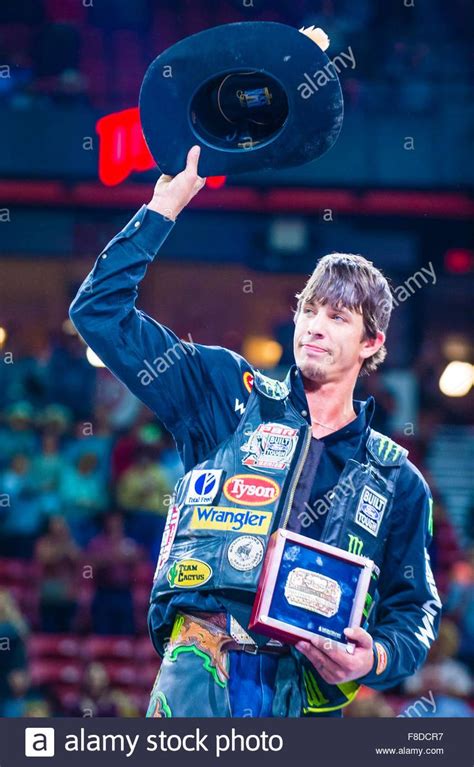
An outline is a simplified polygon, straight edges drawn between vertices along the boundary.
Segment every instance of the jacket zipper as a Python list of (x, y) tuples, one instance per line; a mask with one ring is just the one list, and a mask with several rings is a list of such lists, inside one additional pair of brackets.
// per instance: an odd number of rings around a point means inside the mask
[(308, 453), (312, 435), (310, 427), (308, 427), (305, 437), (305, 442), (296, 467), (294, 476), (294, 480), (289, 491), (288, 500), (285, 517), (282, 527), (283, 529), (287, 527), (292, 507), (292, 505), (297, 484), (299, 479)]

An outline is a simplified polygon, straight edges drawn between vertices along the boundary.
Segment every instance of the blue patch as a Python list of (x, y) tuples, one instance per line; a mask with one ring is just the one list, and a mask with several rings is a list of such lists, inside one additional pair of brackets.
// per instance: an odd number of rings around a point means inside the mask
[(379, 493), (367, 485), (363, 488), (356, 512), (355, 519), (355, 523), (377, 538), (387, 503), (387, 499)]
[(186, 492), (183, 501), (184, 504), (189, 505), (199, 504), (204, 505), (212, 504), (218, 493), (223, 472), (223, 470), (192, 470), (189, 475)]

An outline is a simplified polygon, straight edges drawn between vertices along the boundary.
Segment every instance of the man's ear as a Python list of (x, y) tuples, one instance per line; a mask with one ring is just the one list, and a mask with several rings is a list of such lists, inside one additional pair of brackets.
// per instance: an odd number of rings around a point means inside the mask
[(384, 333), (380, 331), (378, 331), (375, 338), (368, 338), (363, 341), (361, 346), (360, 355), (361, 359), (367, 359), (375, 354), (383, 345), (386, 337)]

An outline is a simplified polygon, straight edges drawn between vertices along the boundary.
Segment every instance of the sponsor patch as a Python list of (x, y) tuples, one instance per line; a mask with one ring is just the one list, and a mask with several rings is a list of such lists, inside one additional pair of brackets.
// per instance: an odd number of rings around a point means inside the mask
[(212, 503), (218, 492), (223, 470), (191, 470), (189, 479), (185, 496), (182, 502), (186, 505), (202, 504), (206, 505)]
[(196, 588), (206, 583), (211, 577), (213, 572), (211, 567), (207, 563), (197, 559), (186, 559), (175, 561), (169, 570), (167, 577), (171, 588)]
[(388, 661), (387, 653), (384, 646), (380, 642), (375, 642), (375, 646), (378, 660), (376, 670), (376, 675), (381, 675), (386, 668)]
[(383, 516), (387, 503), (387, 499), (383, 496), (368, 486), (364, 486), (360, 500), (356, 511), (355, 522), (360, 526), (373, 535), (377, 536), (379, 531)]
[(269, 378), (265, 376), (260, 375), (258, 379), (260, 386), (271, 396), (278, 399), (283, 399), (288, 396), (289, 392), (288, 388), (284, 382), (274, 379)]
[(246, 443), (239, 448), (246, 454), (242, 461), (243, 465), (256, 469), (272, 469), (283, 470), (289, 467), (293, 455), (297, 444), (299, 430), (275, 423), (262, 423), (248, 437)]
[(349, 540), (347, 549), (349, 553), (357, 555), (361, 555), (363, 548), (363, 540), (356, 536), (348, 533), (348, 538)]
[(258, 534), (262, 535), (268, 533), (272, 518), (272, 512), (256, 510), (233, 509), (226, 507), (198, 506), (193, 511), (190, 527), (196, 530), (204, 530), (208, 529), (215, 530)]
[(253, 536), (243, 535), (235, 539), (230, 545), (227, 552), (228, 559), (231, 566), (235, 569), (241, 571), (248, 571), (253, 569), (259, 565), (263, 558), (264, 550), (264, 546), (261, 540)]
[(154, 577), (156, 579), (159, 571), (168, 560), (176, 533), (180, 515), (180, 511), (176, 505), (172, 504), (169, 509), (164, 530), (156, 569)]
[(254, 377), (252, 373), (248, 371), (246, 371), (243, 375), (243, 382), (246, 389), (249, 393), (252, 391), (253, 384), (254, 380)]
[(231, 477), (224, 484), (223, 491), (226, 498), (239, 504), (250, 506), (263, 506), (274, 502), (280, 496), (280, 486), (274, 481), (265, 477), (261, 477), (248, 474), (239, 474)]

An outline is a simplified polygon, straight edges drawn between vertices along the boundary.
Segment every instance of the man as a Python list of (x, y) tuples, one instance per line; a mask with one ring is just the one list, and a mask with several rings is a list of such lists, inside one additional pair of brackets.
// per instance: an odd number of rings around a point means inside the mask
[[(165, 530), (152, 593), (148, 627), (155, 647), (164, 658), (152, 694), (148, 716), (339, 716), (363, 683), (380, 690), (397, 684), (421, 665), (438, 629), (440, 604), (426, 551), (431, 539), (431, 497), (427, 484), (400, 446), (369, 428), (375, 402), (354, 402), (352, 393), (359, 373), (373, 371), (385, 356), (384, 341), (392, 304), (386, 279), (372, 264), (359, 256), (336, 254), (322, 258), (298, 300), (294, 340), (295, 364), (283, 384), (263, 376), (238, 355), (226, 349), (186, 343), (135, 307), (137, 287), (183, 208), (206, 182), (198, 174), (199, 146), (189, 150), (186, 169), (175, 177), (160, 176), (152, 199), (107, 246), (71, 306), (70, 315), (79, 332), (116, 376), (150, 407), (173, 434), (187, 473), (176, 487)], [(345, 630), (356, 649), (352, 655), (319, 637), (291, 649), (246, 629), (270, 532), (285, 527), (375, 560), (376, 568), (366, 606), (364, 627)], [(149, 374), (164, 359), (168, 361), (159, 374)]]

